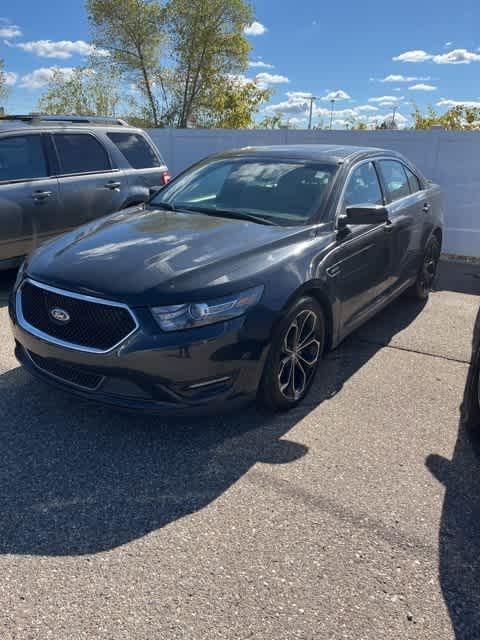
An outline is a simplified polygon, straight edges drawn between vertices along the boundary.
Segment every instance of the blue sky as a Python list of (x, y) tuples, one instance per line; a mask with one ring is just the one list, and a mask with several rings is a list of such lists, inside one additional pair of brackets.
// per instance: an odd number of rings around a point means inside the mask
[[(391, 115), (394, 104), (397, 108), (397, 122), (407, 124), (413, 100), (422, 108), (432, 104), (443, 110), (458, 102), (480, 103), (480, 2), (473, 0), (458, 0), (454, 3), (443, 0), (404, 0), (400, 3), (370, 0), (366, 3), (352, 1), (320, 3), (316, 0), (281, 1), (277, 0), (255, 0), (256, 23), (246, 31), (252, 46), (251, 67), (245, 75), (273, 88), (275, 92), (267, 109), (268, 113), (280, 112), (298, 126), (305, 126), (308, 106), (307, 95), (315, 95), (314, 122), (321, 118), (328, 125), (331, 96), (335, 98), (335, 127), (342, 127), (345, 120), (352, 116), (373, 123)], [(11, 91), (7, 104), (9, 112), (28, 112), (34, 108), (53, 67), (68, 69), (85, 63), (89, 48), (88, 24), (82, 0), (18, 0), (3, 6), (0, 23), (0, 58), (4, 59)]]

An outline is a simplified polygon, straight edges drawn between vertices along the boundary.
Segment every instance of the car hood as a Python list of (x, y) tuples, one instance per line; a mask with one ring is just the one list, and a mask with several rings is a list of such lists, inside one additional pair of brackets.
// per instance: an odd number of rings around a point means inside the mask
[(117, 213), (79, 228), (47, 243), (30, 257), (26, 266), (26, 274), (39, 281), (65, 289), (127, 302), (132, 305), (171, 303), (184, 299), (187, 291), (190, 299), (201, 298), (207, 288), (210, 296), (227, 292), (241, 283), (248, 285), (260, 282), (260, 273), (292, 251), (292, 246), (312, 238), (315, 232), (312, 228), (269, 226), (246, 221), (188, 212), (173, 212), (150, 208), (136, 208)]

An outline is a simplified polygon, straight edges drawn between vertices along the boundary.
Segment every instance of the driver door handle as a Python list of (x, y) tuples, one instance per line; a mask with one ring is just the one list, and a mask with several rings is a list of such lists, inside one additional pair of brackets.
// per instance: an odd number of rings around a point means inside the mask
[(34, 191), (32, 194), (32, 198), (37, 201), (42, 201), (51, 197), (53, 192), (49, 191), (45, 191), (37, 190), (39, 191)]
[(425, 201), (422, 208), (425, 213), (428, 213), (431, 207), (430, 203), (426, 202)]
[(104, 185), (105, 188), (113, 190), (118, 189), (121, 187), (121, 182), (115, 181), (110, 181)]

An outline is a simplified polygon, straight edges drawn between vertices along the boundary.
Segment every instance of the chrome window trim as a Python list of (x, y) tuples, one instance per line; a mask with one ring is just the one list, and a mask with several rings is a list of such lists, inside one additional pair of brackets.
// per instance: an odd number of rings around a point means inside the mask
[[(127, 304), (118, 302), (94, 297), (72, 292), (38, 282), (27, 277), (17, 289), (15, 299), (15, 307), (18, 324), (27, 332), (44, 341), (67, 349), (84, 352), (98, 354), (108, 354), (117, 348), (136, 332), (139, 327), (139, 323), (135, 315)], [(127, 310), (135, 323), (135, 327), (125, 336), (118, 342), (110, 348), (106, 350), (97, 349), (93, 347), (87, 347), (58, 339), (37, 329), (26, 320), (23, 314), (21, 298), (21, 292), (25, 283), (27, 283), (50, 292), (76, 299), (97, 304), (122, 308)]]
[(66, 385), (83, 390), (84, 391), (93, 392), (97, 391), (105, 380), (105, 376), (101, 376), (98, 384), (94, 387), (89, 387), (71, 382), (44, 369), (39, 365), (35, 361), (28, 350), (24, 348), (24, 352), (32, 365), (44, 375), (52, 378)]

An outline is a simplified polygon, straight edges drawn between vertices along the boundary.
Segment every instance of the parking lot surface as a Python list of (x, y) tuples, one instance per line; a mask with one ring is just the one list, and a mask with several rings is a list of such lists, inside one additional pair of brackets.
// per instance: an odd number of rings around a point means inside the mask
[(272, 416), (249, 409), (233, 415), (195, 420), (175, 420), (122, 414), (75, 399), (32, 379), (14, 360), (5, 302), (13, 275), (0, 273), (0, 639), (227, 639), (453, 639), (472, 640), (480, 636), (480, 448), (458, 424), (471, 353), (472, 335), (480, 303), (480, 269), (475, 265), (443, 263), (437, 289), (425, 307), (402, 297), (327, 356), (308, 401), (291, 413)]

